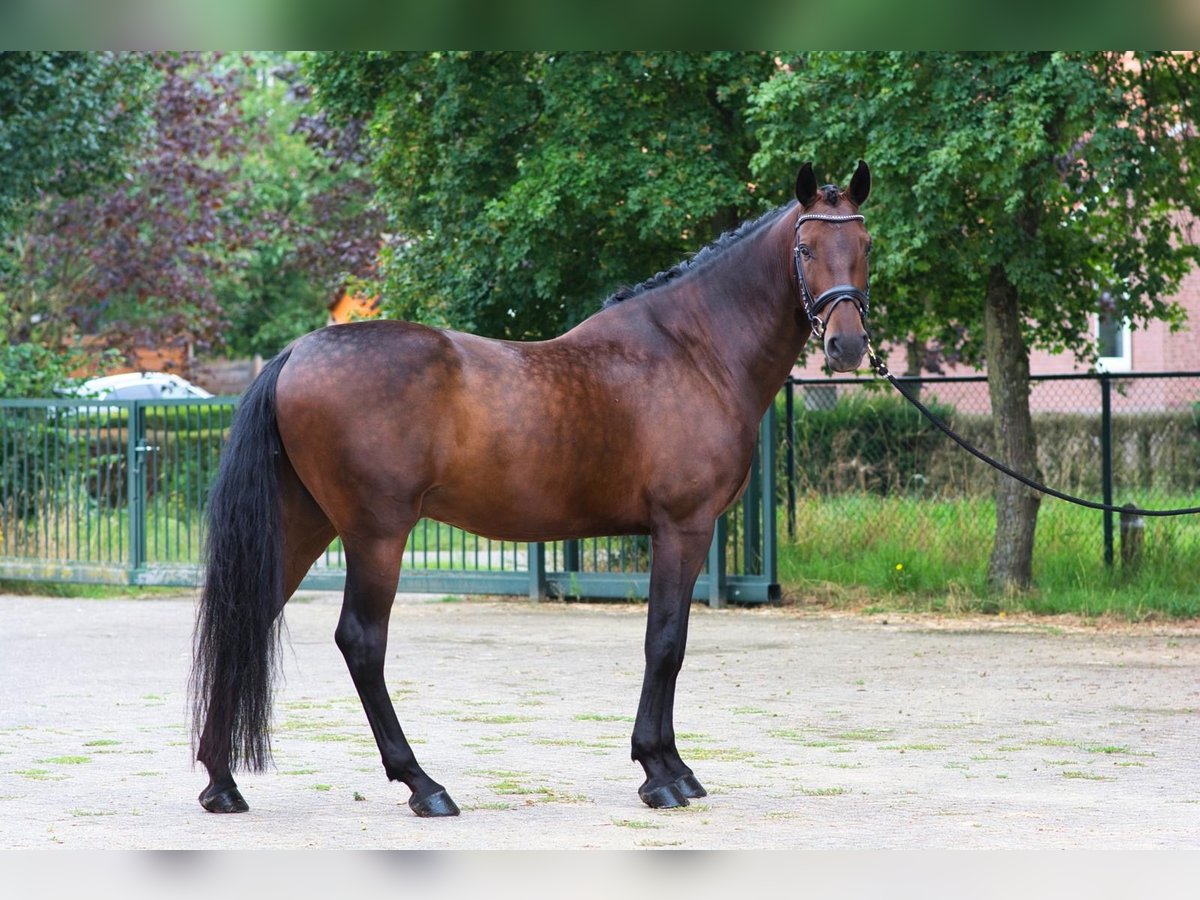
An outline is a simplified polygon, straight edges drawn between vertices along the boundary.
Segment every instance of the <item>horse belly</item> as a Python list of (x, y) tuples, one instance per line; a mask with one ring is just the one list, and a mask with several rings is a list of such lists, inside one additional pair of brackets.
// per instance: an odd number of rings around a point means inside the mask
[(597, 458), (586, 454), (554, 452), (554, 446), (538, 446), (528, 438), (502, 452), (487, 452), (477, 456), (463, 454), (422, 500), (422, 514), (496, 540), (553, 540), (607, 534), (641, 533), (648, 530), (647, 507), (636, 474), (597, 468)]

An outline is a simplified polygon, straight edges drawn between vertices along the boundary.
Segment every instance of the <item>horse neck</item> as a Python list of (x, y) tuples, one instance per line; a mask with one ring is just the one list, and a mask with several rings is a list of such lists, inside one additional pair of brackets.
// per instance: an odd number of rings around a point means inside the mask
[(713, 268), (681, 281), (654, 303), (659, 322), (708, 377), (726, 381), (738, 396), (748, 399), (747, 413), (757, 419), (763, 414), (784, 383), (811, 331), (799, 310), (799, 289), (792, 264), (793, 217), (784, 215), (777, 221), (729, 248), (709, 265)]

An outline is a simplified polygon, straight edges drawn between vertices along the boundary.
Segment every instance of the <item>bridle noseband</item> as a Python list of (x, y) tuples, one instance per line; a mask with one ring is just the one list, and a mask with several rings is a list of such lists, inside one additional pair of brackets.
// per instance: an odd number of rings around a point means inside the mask
[(830, 307), (830, 316), (839, 303), (849, 301), (856, 305), (865, 330), (869, 309), (869, 274), (865, 291), (850, 284), (837, 285), (823, 292), (814, 299), (805, 279), (800, 248), (799, 229), (802, 223), (812, 220), (837, 223), (851, 221), (865, 222), (863, 215), (836, 215), (811, 213), (799, 215), (795, 224), (794, 262), (801, 290), (803, 309), (809, 321), (813, 335), (820, 339), (824, 337), (825, 325), (818, 316), (826, 307)]

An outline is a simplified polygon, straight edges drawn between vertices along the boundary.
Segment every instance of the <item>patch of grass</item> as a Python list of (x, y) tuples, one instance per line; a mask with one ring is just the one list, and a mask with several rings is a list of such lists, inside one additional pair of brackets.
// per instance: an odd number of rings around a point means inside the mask
[(816, 797), (839, 796), (848, 793), (848, 789), (843, 787), (828, 787), (826, 788), (801, 788), (800, 793), (805, 796)]
[(47, 763), (59, 765), (80, 765), (89, 763), (93, 760), (90, 756), (74, 755), (66, 755), (55, 757), (35, 760), (35, 762), (43, 764)]
[(458, 722), (473, 722), (487, 724), (507, 724), (526, 723), (538, 721), (536, 717), (511, 714), (481, 715), (464, 715), (454, 716), (454, 720)]
[(321, 792), (327, 792), (332, 790), (332, 785), (323, 783), (320, 783), (312, 785), (312, 789)]
[[(573, 720), (582, 721), (619, 722), (635, 722), (634, 716), (611, 714), (589, 713), (581, 713), (573, 716)], [(681, 738), (681, 735), (676, 736)]]
[(1113, 777), (1076, 770), (1066, 770), (1062, 772), (1062, 777), (1070, 779), (1078, 779), (1096, 781), (1110, 781), (1115, 780)]
[[(786, 515), (780, 511), (779, 576), (786, 595), (811, 598), (827, 606), (873, 612), (901, 610), (957, 614), (991, 612), (1109, 616), (1129, 620), (1200, 617), (1200, 593), (1194, 589), (1200, 578), (1200, 529), (1193, 521), (1156, 521), (1147, 525), (1144, 550), (1146, 562), (1135, 575), (1104, 567), (1102, 531), (1094, 513), (1063, 503), (1044, 504), (1039, 512), (1034, 551), (1034, 591), (997, 598), (989, 593), (986, 583), (987, 562), (994, 536), (995, 506), (990, 496), (967, 496), (945, 499), (896, 491), (884, 496), (866, 492), (802, 495), (797, 502), (797, 520), (805, 522), (803, 535), (790, 541), (783, 532)], [(1197, 505), (1197, 496), (1184, 494), (1137, 501), (1160, 507)]]
[(768, 731), (768, 734), (773, 737), (777, 737), (786, 740), (796, 742), (804, 742), (806, 735), (801, 731), (794, 729), (773, 729)]
[(890, 735), (891, 729), (861, 729), (842, 732), (831, 735), (832, 738), (839, 742), (852, 741), (870, 742), (883, 741)]
[(61, 774), (57, 774), (45, 769), (28, 769), (24, 770), (19, 770), (12, 773), (30, 780), (44, 781), (65, 779), (67, 776)]
[(925, 743), (910, 743), (912, 744), (893, 745), (889, 745), (879, 748), (886, 750), (896, 750), (900, 752), (913, 751), (935, 751), (945, 749), (944, 745)]
[(82, 584), (84, 583), (28, 581), (13, 579), (0, 579), (0, 594), (76, 599), (149, 599), (187, 595), (192, 593), (191, 589), (176, 587)]
[(689, 759), (700, 761), (740, 761), (754, 758), (757, 754), (753, 751), (724, 747), (689, 747), (684, 752)]
[(664, 827), (659, 823), (647, 820), (619, 819), (613, 819), (611, 823), (615, 826), (636, 829), (658, 829)]
[(98, 739), (83, 743), (83, 747), (106, 747), (117, 746), (122, 742), (111, 739)]
[(530, 785), (511, 779), (506, 779), (495, 783), (490, 786), (495, 793), (504, 796), (522, 796), (527, 803), (578, 803), (587, 802), (588, 798), (579, 794), (571, 794), (560, 792), (550, 787), (537, 785)]
[(533, 741), (534, 744), (545, 746), (559, 746), (586, 747), (590, 746), (588, 741), (580, 739), (538, 738)]
[(115, 811), (107, 810), (88, 810), (77, 808), (71, 810), (71, 815), (75, 817), (100, 817), (113, 816), (117, 814)]

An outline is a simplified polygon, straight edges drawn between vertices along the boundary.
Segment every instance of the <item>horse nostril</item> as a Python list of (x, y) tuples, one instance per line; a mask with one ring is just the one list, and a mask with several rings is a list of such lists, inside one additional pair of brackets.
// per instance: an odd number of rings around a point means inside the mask
[(826, 349), (828, 354), (834, 356), (840, 356), (841, 348), (841, 341), (839, 336), (835, 335), (830, 335), (827, 341), (827, 345)]

